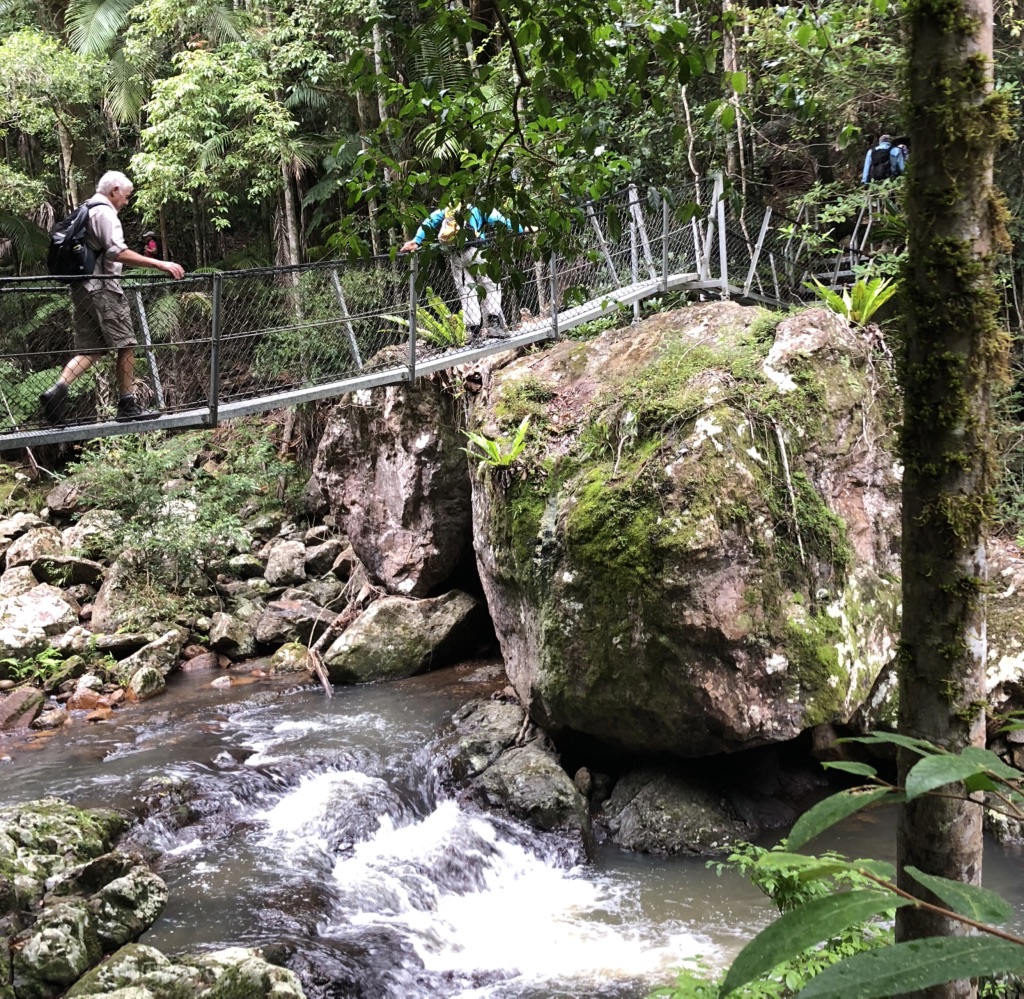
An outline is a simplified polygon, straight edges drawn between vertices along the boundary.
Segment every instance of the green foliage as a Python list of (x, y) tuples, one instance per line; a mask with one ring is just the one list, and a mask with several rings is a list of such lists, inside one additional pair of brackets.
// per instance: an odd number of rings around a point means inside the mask
[(292, 465), (278, 458), (266, 424), (240, 421), (215, 436), (198, 430), (173, 436), (157, 433), (95, 441), (70, 471), (82, 482), (96, 506), (120, 512), (124, 522), (107, 538), (109, 558), (128, 550), (136, 554), (132, 562), (138, 579), (155, 593), (163, 588), (173, 593), (205, 593), (210, 587), (209, 570), (231, 550), (244, 550), (247, 543), (239, 511), (246, 508), (252, 513), (275, 506), (278, 479), (293, 475)]
[[(464, 319), (461, 312), (453, 312), (438, 294), (430, 286), (425, 290), (426, 304), (416, 306), (416, 337), (433, 346), (444, 348), (465, 346), (466, 340), (466, 332)], [(408, 329), (409, 324), (408, 318), (391, 315), (382, 317), (397, 325)]]
[(55, 649), (49, 647), (34, 655), (23, 659), (7, 658), (0, 659), (0, 664), (7, 667), (6, 672), (15, 680), (41, 686), (45, 685), (55, 676), (59, 674), (64, 664), (64, 657)]
[[(938, 877), (908, 865), (905, 872), (922, 890), (920, 896), (897, 887), (891, 865), (871, 860), (850, 860), (834, 852), (816, 856), (794, 852), (837, 822), (865, 808), (933, 794), (989, 792), (988, 807), (1024, 822), (1024, 774), (988, 750), (971, 746), (955, 754), (929, 742), (895, 733), (878, 732), (845, 741), (898, 747), (918, 756), (901, 789), (881, 779), (871, 765), (849, 761), (826, 764), (829, 768), (868, 778), (870, 783), (830, 796), (802, 815), (787, 838), (770, 850), (746, 845), (717, 866), (737, 869), (774, 899), (782, 914), (746, 945), (720, 980), (683, 972), (675, 985), (653, 993), (666, 999), (702, 999), (767, 995), (803, 999), (880, 999), (966, 978), (988, 977), (981, 995), (1007, 995), (1013, 984), (1004, 976), (1024, 972), (1024, 939), (995, 928), (1013, 918), (1014, 908), (997, 894), (979, 886)], [(925, 905), (940, 907), (947, 918), (964, 922), (978, 932), (974, 936), (936, 937), (895, 944), (887, 926), (896, 907)], [(1021, 727), (1021, 717), (1013, 714), (1006, 719), (1008, 730)]]
[(470, 431), (463, 431), (472, 446), (464, 449), (470, 458), (478, 462), (478, 470), (483, 468), (506, 469), (512, 465), (524, 449), (530, 424), (530, 418), (525, 416), (510, 443), (507, 439), (493, 439), (482, 434)]
[(876, 277), (869, 280), (858, 279), (849, 289), (844, 289), (840, 294), (829, 288), (816, 279), (811, 282), (805, 282), (805, 286), (814, 290), (829, 309), (857, 325), (864, 325), (870, 322), (875, 313), (897, 292), (898, 288), (893, 281), (882, 277)]

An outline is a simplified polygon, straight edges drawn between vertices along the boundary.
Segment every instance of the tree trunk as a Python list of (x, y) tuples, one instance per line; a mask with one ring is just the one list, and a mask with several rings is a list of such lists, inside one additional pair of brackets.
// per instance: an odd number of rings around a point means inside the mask
[(290, 167), (290, 161), (282, 158), (281, 165), (283, 201), (283, 208), (284, 262), (291, 266), (298, 265), (300, 261), (300, 244), (297, 219), (297, 208), (294, 185)]
[[(910, 146), (913, 151), (907, 191), (909, 254), (903, 297), (907, 328), (903, 446), (903, 619), (899, 666), (899, 727), (903, 734), (927, 739), (954, 752), (984, 742), (985, 584), (987, 572), (984, 539), (993, 482), (992, 448), (989, 439), (990, 386), (1005, 374), (1007, 340), (997, 326), (998, 298), (993, 288), (994, 256), (1002, 236), (1001, 207), (991, 183), (994, 151), (1003, 121), (1002, 103), (992, 93), (992, 0), (960, 0), (944, 7), (934, 0), (919, 0), (910, 7)], [(931, 874), (978, 885), (982, 866), (982, 804), (963, 796), (962, 786), (947, 797), (926, 795), (902, 807), (898, 828), (899, 884), (919, 896), (930, 897), (904, 871), (911, 864)], [(899, 941), (963, 933), (962, 925), (906, 907), (897, 912), (896, 933)], [(913, 994), (928, 999), (965, 999), (977, 993), (971, 982), (955, 982)], [(901, 783), (918, 756), (901, 750)]]

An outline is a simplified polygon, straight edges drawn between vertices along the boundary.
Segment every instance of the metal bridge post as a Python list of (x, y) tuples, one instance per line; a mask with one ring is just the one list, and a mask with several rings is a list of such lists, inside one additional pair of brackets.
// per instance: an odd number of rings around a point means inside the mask
[(220, 349), (222, 328), (222, 274), (216, 272), (212, 278), (212, 305), (210, 371), (209, 404), (209, 426), (214, 427), (218, 426)]
[(134, 293), (143, 336), (144, 350), (152, 376), (155, 400), (159, 410), (164, 409), (165, 402), (161, 379), (152, 345), (151, 333), (148, 323), (148, 319), (141, 291), (137, 288)]
[(721, 296), (723, 300), (729, 300), (730, 290), (728, 278), (727, 235), (725, 221), (725, 211), (724, 186), (719, 175), (716, 182), (719, 192), (719, 196), (716, 207), (718, 224), (719, 260)]
[(357, 369), (362, 371), (363, 365), (355, 335), (354, 329), (347, 306), (337, 269), (333, 268), (330, 271), (331, 280), (346, 329), (350, 350)]
[(418, 270), (417, 256), (414, 252), (410, 257), (409, 290), (409, 344), (408, 367), (408, 379), (410, 383), (415, 379), (416, 363), (417, 304), (416, 282)]
[[(629, 225), (630, 247), (630, 279), (632, 284), (637, 285), (639, 278), (639, 262), (637, 220), (634, 209), (637, 197), (635, 185), (631, 184), (628, 189), (630, 220)], [(640, 320), (640, 307), (639, 300), (633, 302), (633, 322), (637, 324)]]
[(553, 337), (557, 342), (560, 338), (558, 318), (559, 300), (558, 301), (556, 266), (557, 254), (552, 252), (549, 265), (550, 297), (551, 317), (553, 332)]
[(662, 232), (661, 245), (662, 267), (662, 292), (666, 293), (668, 289), (669, 247), (668, 240), (670, 218), (668, 202), (663, 194), (662, 201)]

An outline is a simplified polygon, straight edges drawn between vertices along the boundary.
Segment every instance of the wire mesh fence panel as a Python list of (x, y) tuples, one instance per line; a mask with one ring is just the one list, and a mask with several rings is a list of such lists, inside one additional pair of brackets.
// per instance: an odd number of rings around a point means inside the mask
[(207, 406), (210, 390), (211, 338), (213, 315), (212, 278), (207, 274), (188, 276), (180, 280), (127, 279), (123, 281), (124, 292), (130, 302), (139, 345), (135, 360), (136, 393), (143, 404), (163, 412), (177, 412)]
[[(837, 284), (836, 267), (852, 269), (852, 255), (829, 255), (798, 239), (762, 205), (741, 200), (718, 180), (686, 183), (671, 190), (629, 188), (583, 205), (567, 206), (557, 252), (539, 246), (535, 235), (493, 227), (482, 240), (449, 247), (427, 243), (415, 253), (354, 262), (332, 261), (286, 268), (191, 274), (179, 281), (128, 272), (121, 281), (135, 343), (132, 387), (141, 405), (187, 422), (215, 420), (224, 405), (248, 412), (341, 391), (351, 385), (403, 380), (425, 363), (435, 370), (479, 348), (495, 351), (508, 336), (526, 344), (623, 308), (639, 314), (639, 301), (672, 289), (782, 304), (810, 300), (816, 294), (804, 285), (813, 277)], [(74, 307), (68, 286), (49, 279), (0, 279), (0, 436), (29, 432), (49, 426), (40, 398), (74, 355)], [(113, 351), (105, 350), (68, 391), (66, 422), (99, 422), (117, 414)]]

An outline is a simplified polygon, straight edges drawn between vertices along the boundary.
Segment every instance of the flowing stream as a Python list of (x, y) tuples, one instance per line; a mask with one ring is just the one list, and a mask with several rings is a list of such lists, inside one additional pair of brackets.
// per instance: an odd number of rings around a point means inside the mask
[[(0, 804), (57, 794), (79, 806), (112, 805), (143, 816), (123, 847), (143, 851), (169, 885), (170, 904), (142, 941), (171, 953), (239, 944), (258, 946), (299, 973), (310, 999), (581, 999), (642, 999), (654, 986), (672, 981), (674, 968), (699, 958), (715, 967), (725, 962), (773, 915), (770, 903), (736, 874), (717, 875), (697, 859), (662, 860), (602, 846), (592, 862), (583, 861), (563, 841), (448, 799), (434, 776), (444, 731), (454, 710), (468, 699), (489, 694), (501, 675), (498, 666), (475, 663), (396, 683), (339, 688), (329, 701), (319, 688), (266, 680), (222, 690), (210, 688), (211, 673), (179, 675), (167, 694), (95, 725), (75, 724), (18, 751), (0, 769)], [(845, 829), (852, 842), (828, 844), (864, 856), (889, 829), (864, 822)]]

